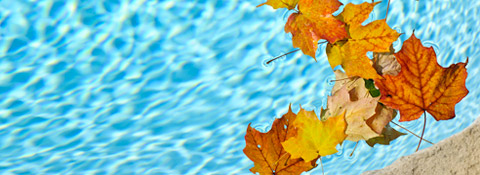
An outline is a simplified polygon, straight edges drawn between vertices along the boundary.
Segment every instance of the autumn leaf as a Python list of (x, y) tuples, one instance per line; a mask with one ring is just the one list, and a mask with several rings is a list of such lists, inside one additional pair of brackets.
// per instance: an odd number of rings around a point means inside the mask
[(380, 97), (372, 97), (367, 88), (364, 79), (357, 77), (349, 78), (346, 74), (339, 70), (335, 70), (336, 79), (337, 79), (332, 91), (332, 96), (328, 97), (326, 116), (334, 116), (345, 112), (345, 116), (347, 124), (346, 135), (347, 133), (347, 140), (355, 141), (362, 140), (368, 140), (368, 139), (380, 136), (382, 130), (393, 118), (396, 114), (393, 109), (388, 108), (378, 103)]
[(304, 54), (308, 55), (314, 58), (318, 47), (318, 41), (321, 39), (326, 39), (329, 43), (334, 43), (339, 40), (343, 39), (347, 37), (347, 33), (343, 22), (335, 18), (332, 14), (334, 12), (343, 4), (337, 0), (300, 0), (298, 3), (298, 8), (299, 12), (291, 14), (285, 26), (285, 33), (292, 33), (293, 47), (300, 48)]
[(375, 110), (375, 115), (370, 118), (366, 121), (366, 124), (374, 131), (379, 134), (382, 133), (383, 128), (391, 121), (392, 121), (395, 116), (397, 115), (397, 111), (391, 108), (380, 103), (378, 103)]
[(399, 33), (389, 27), (385, 20), (376, 20), (364, 26), (360, 25), (362, 21), (368, 18), (367, 13), (363, 13), (356, 16), (350, 12), (361, 11), (367, 10), (370, 13), (376, 3), (368, 5), (370, 3), (364, 3), (359, 5), (351, 4), (347, 4), (348, 7), (339, 15), (339, 18), (345, 20), (348, 27), (349, 36), (348, 40), (335, 43), (328, 43), (326, 50), (327, 56), (332, 69), (339, 65), (343, 67), (348, 76), (359, 76), (366, 79), (372, 79), (381, 78), (372, 66), (372, 62), (366, 55), (368, 51), (377, 52), (388, 52), (391, 44), (399, 37)]
[(391, 75), (396, 76), (400, 72), (401, 68), (400, 64), (398, 62), (395, 57), (393, 53), (374, 53), (375, 57), (373, 66), (379, 75)]
[(347, 135), (347, 140), (355, 141), (362, 140), (367, 140), (367, 139), (379, 136), (379, 134), (375, 132), (367, 125), (366, 121), (375, 114), (375, 109), (378, 102), (378, 98), (361, 98), (354, 101), (350, 98), (356, 96), (350, 95), (345, 86), (337, 92), (328, 98), (327, 106), (327, 112), (326, 116), (334, 116), (344, 112), (347, 124), (347, 128), (345, 132)]
[(268, 1), (257, 6), (258, 7), (265, 5), (268, 5), (274, 8), (275, 9), (282, 8), (286, 8), (290, 10), (294, 9), (296, 6), (299, 0), (266, 0)]
[(384, 128), (384, 129), (381, 136), (370, 139), (365, 142), (369, 145), (369, 146), (374, 147), (375, 144), (389, 145), (391, 141), (392, 141), (403, 135), (407, 135), (406, 134), (398, 131), (388, 125)]
[(347, 91), (352, 91), (350, 90), (356, 89), (357, 93), (359, 94), (365, 95), (362, 93), (367, 93), (368, 89), (364, 88), (359, 88), (365, 85), (364, 81), (360, 78), (358, 77), (353, 77), (349, 78), (343, 71), (339, 70), (334, 70), (335, 78), (335, 83), (331, 91), (332, 94), (334, 94), (342, 88), (345, 87), (347, 88)]
[(338, 18), (345, 22), (346, 24), (351, 25), (361, 25), (365, 20), (369, 18), (370, 14), (374, 7), (376, 5), (381, 2), (369, 3), (365, 2), (363, 3), (358, 5), (350, 3), (345, 6), (343, 11), (342, 13), (338, 15)]
[(301, 158), (308, 162), (316, 159), (320, 156), (324, 156), (336, 153), (336, 145), (343, 142), (346, 136), (345, 133), (346, 124), (344, 116), (344, 113), (337, 116), (330, 117), (324, 121), (319, 120), (314, 111), (308, 111), (301, 109), (298, 113), (296, 119), (293, 124), (298, 130), (297, 136), (288, 139), (282, 143), (283, 146), (286, 151), (291, 154), (292, 158)]
[(468, 93), (465, 85), (465, 81), (467, 76), (466, 66), (468, 62), (453, 64), (449, 68), (444, 68), (437, 63), (435, 51), (432, 47), (424, 47), (419, 39), (417, 39), (413, 33), (410, 38), (405, 41), (402, 48), (395, 56), (401, 67), (400, 73), (396, 76), (384, 75), (384, 79), (374, 80), (382, 95), (381, 102), (400, 111), (400, 121), (409, 121), (417, 119), (426, 111), (432, 115), (437, 120), (447, 120), (455, 117), (455, 105), (463, 99)]
[(317, 166), (315, 158), (310, 161), (305, 161), (299, 158), (291, 158), (290, 154), (284, 150), (281, 143), (290, 138), (296, 135), (296, 130), (292, 124), (296, 120), (296, 116), (289, 107), (289, 111), (279, 119), (277, 119), (273, 122), (271, 130), (266, 133), (262, 133), (256, 130), (249, 125), (245, 136), (246, 146), (243, 151), (247, 157), (254, 162), (254, 167), (249, 170), (253, 173), (268, 174), (275, 174), (279, 175), (286, 174), (300, 174), (303, 172), (308, 171)]

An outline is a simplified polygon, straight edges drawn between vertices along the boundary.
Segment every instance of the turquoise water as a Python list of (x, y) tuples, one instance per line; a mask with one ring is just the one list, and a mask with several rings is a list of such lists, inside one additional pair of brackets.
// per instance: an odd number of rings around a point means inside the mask
[[(317, 110), (325, 104), (334, 76), (324, 53), (325, 44), (319, 48), (318, 62), (300, 53), (292, 54), (269, 65), (264, 64), (268, 59), (293, 50), (290, 36), (284, 33), (283, 26), (289, 13), (285, 10), (273, 10), (268, 7), (254, 8), (264, 0), (183, 0), (88, 0), (43, 0), (0, 0), (0, 174), (248, 174), (253, 164), (241, 151), (245, 146), (244, 136), (248, 123), (262, 131), (267, 131), (273, 120), (285, 113), (291, 102), (295, 113), (301, 107)], [(388, 21), (391, 26), (403, 34), (399, 40), (406, 40), (413, 31), (426, 45), (435, 47), (440, 64), (444, 66), (463, 61), (469, 56), (467, 87), (471, 93), (456, 106), (457, 117), (452, 120), (437, 122), (428, 116), (425, 138), (436, 143), (460, 131), (471, 124), (480, 113), (479, 102), (480, 32), (480, 1), (472, 0), (459, 1), (449, 0), (392, 0)], [(390, 145), (371, 148), (366, 143), (360, 143), (352, 157), (348, 157), (356, 143), (345, 142), (336, 154), (322, 158), (326, 174), (358, 174), (364, 171), (382, 168), (402, 156), (412, 154), (418, 143), (418, 138), (408, 135), (399, 138)], [(370, 20), (384, 18), (387, 4), (386, 0), (375, 8)], [(416, 133), (422, 132), (423, 120), (400, 123)], [(321, 174), (321, 167), (305, 174)], [(395, 42), (395, 48), (401, 48), (401, 42)], [(421, 148), (432, 146), (424, 142)], [(358, 0), (348, 1), (341, 2), (362, 2)]]

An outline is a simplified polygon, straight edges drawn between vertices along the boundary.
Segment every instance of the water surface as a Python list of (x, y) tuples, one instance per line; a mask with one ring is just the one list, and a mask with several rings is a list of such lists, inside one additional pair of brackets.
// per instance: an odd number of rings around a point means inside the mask
[[(290, 102), (295, 113), (299, 110), (299, 105), (310, 110), (325, 106), (334, 76), (324, 53), (325, 44), (320, 47), (317, 61), (300, 53), (292, 54), (269, 65), (264, 64), (268, 59), (292, 50), (291, 36), (284, 33), (283, 28), (289, 13), (285, 10), (274, 10), (267, 6), (256, 8), (263, 0), (158, 0), (57, 0), (5, 0), (0, 2), (0, 157), (0, 174), (248, 174), (253, 164), (241, 151), (245, 146), (244, 136), (248, 123), (262, 131), (267, 131), (274, 119), (287, 112)], [(452, 120), (437, 122), (429, 115), (425, 137), (435, 143), (460, 131), (471, 124), (479, 113), (479, 56), (480, 34), (480, 1), (426, 0), (392, 0), (387, 23), (403, 34), (395, 45), (397, 51), (413, 31), (427, 46), (433, 46), (437, 53), (439, 63), (443, 66), (465, 61), (469, 56), (467, 87), (471, 93), (456, 106), (457, 117)], [(348, 157), (356, 143), (346, 141), (339, 149), (339, 153), (322, 158), (326, 174), (354, 174), (387, 166), (400, 157), (414, 153), (418, 140), (415, 136), (410, 135), (399, 138), (390, 145), (371, 148), (366, 143), (360, 143), (352, 157)], [(377, 5), (369, 21), (384, 18), (387, 0)], [(420, 120), (400, 124), (419, 134), (423, 124)], [(317, 168), (305, 174), (321, 174), (321, 168)], [(361, 0), (343, 1), (361, 3)], [(421, 148), (431, 146), (425, 142)]]

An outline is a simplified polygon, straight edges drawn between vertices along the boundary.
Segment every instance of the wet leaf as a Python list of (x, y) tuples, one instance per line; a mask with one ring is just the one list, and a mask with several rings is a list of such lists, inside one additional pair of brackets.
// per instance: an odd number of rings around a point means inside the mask
[(253, 128), (249, 125), (245, 136), (246, 146), (243, 151), (248, 158), (254, 162), (254, 167), (249, 170), (253, 173), (268, 174), (286, 175), (291, 174), (300, 174), (317, 166), (315, 158), (310, 161), (305, 161), (299, 158), (291, 158), (290, 154), (284, 150), (281, 143), (297, 134), (296, 130), (293, 126), (296, 116), (289, 107), (289, 111), (281, 118), (277, 119), (273, 122), (271, 130), (266, 133), (262, 133)]
[(286, 8), (290, 10), (295, 8), (299, 0), (266, 0), (268, 1), (257, 6), (258, 7), (265, 5), (268, 5), (274, 8), (275, 9), (282, 8)]
[(387, 125), (384, 129), (381, 136), (370, 139), (365, 142), (369, 145), (369, 146), (374, 147), (375, 144), (389, 145), (391, 141), (392, 141), (403, 135), (407, 135), (404, 133), (402, 133)]
[(340, 64), (348, 76), (359, 76), (366, 79), (370, 79), (381, 78), (372, 66), (372, 62), (366, 55), (368, 51), (377, 52), (388, 52), (391, 44), (399, 37), (399, 33), (389, 27), (385, 20), (376, 20), (364, 26), (360, 23), (369, 17), (366, 12), (356, 16), (348, 12), (353, 11), (360, 11), (369, 10), (368, 13), (369, 14), (375, 3), (369, 5), (364, 3), (359, 5), (352, 4), (348, 4), (349, 8), (346, 8), (339, 16), (340, 19), (344, 19), (347, 25), (349, 36), (348, 40), (335, 43), (328, 43), (326, 50), (328, 59), (332, 69)]
[(367, 19), (368, 19), (375, 5), (376, 5), (381, 2), (379, 2), (371, 3), (365, 2), (361, 4), (354, 4), (350, 3), (345, 6), (343, 11), (342, 13), (338, 15), (338, 18), (345, 22), (346, 24), (351, 25), (360, 25)]
[(447, 120), (455, 117), (455, 105), (463, 99), (468, 93), (465, 85), (465, 81), (467, 76), (466, 66), (468, 62), (453, 64), (447, 68), (441, 67), (437, 62), (436, 55), (432, 47), (424, 47), (419, 39), (418, 40), (413, 33), (410, 38), (405, 41), (402, 48), (395, 56), (401, 67), (400, 73), (396, 76), (384, 75), (384, 79), (375, 80), (375, 84), (379, 89), (381, 93), (381, 102), (400, 111), (400, 121), (409, 121), (417, 119), (426, 111), (432, 115), (437, 120)]
[(347, 140), (355, 141), (362, 140), (368, 140), (368, 139), (380, 136), (382, 130), (393, 118), (396, 114), (393, 109), (388, 108), (378, 102), (381, 97), (372, 97), (369, 92), (369, 90), (365, 87), (365, 83), (364, 79), (357, 77), (348, 78), (346, 74), (336, 69), (335, 74), (337, 79), (332, 91), (333, 95), (328, 97), (327, 108), (325, 116), (328, 117), (337, 115), (345, 112), (345, 116), (347, 124), (346, 135), (347, 133)]
[(373, 66), (379, 75), (390, 75), (397, 76), (401, 69), (401, 67), (397, 60), (396, 59), (393, 53), (375, 53), (375, 60)]
[(325, 121), (320, 121), (314, 111), (308, 111), (301, 109), (298, 114), (296, 119), (293, 124), (297, 129), (298, 135), (290, 138), (284, 142), (282, 144), (286, 151), (292, 155), (292, 158), (301, 158), (307, 161), (315, 160), (320, 156), (324, 156), (336, 153), (337, 152), (336, 145), (342, 143), (346, 137), (345, 132), (346, 124), (344, 116), (344, 113), (337, 116), (328, 117)]
[(285, 26), (285, 32), (292, 33), (293, 46), (301, 49), (303, 53), (312, 57), (315, 59), (316, 51), (318, 47), (318, 42), (320, 39), (324, 39), (331, 43), (338, 41), (347, 37), (347, 33), (345, 29), (344, 23), (333, 16), (332, 13), (338, 10), (338, 8), (343, 4), (336, 0), (300, 0), (298, 3), (298, 8), (299, 12), (291, 14)]

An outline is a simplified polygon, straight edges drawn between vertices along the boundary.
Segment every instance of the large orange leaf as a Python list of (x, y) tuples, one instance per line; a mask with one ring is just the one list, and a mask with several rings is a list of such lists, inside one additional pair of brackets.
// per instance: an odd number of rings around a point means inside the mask
[(384, 79), (375, 80), (375, 83), (378, 87), (382, 95), (381, 102), (400, 111), (400, 121), (409, 121), (417, 119), (426, 111), (432, 115), (437, 120), (447, 120), (455, 117), (455, 105), (464, 97), (468, 94), (468, 90), (466, 89), (465, 82), (467, 75), (466, 66), (468, 62), (454, 64), (447, 68), (441, 67), (437, 62), (436, 55), (432, 47), (424, 47), (419, 39), (418, 40), (413, 33), (410, 38), (405, 41), (402, 48), (395, 56), (401, 66), (401, 71), (397, 76), (383, 75)]
[(284, 141), (296, 135), (296, 130), (293, 126), (293, 122), (296, 120), (296, 116), (289, 107), (289, 111), (279, 119), (277, 119), (273, 122), (271, 130), (266, 133), (262, 133), (256, 130), (249, 125), (245, 136), (246, 146), (243, 151), (247, 157), (254, 162), (254, 167), (249, 170), (253, 173), (268, 174), (275, 174), (279, 175), (286, 174), (301, 174), (302, 172), (310, 170), (316, 166), (316, 159), (309, 161), (305, 161), (299, 158), (291, 158), (290, 154), (285, 151), (281, 144)]
[[(372, 66), (372, 62), (366, 55), (368, 51), (377, 52), (388, 52), (391, 44), (399, 37), (399, 33), (389, 27), (385, 20), (376, 20), (364, 26), (360, 24), (366, 19), (376, 3), (370, 4), (369, 2), (357, 5), (353, 4), (347, 4), (345, 11), (340, 14), (339, 18), (344, 20), (348, 26), (348, 31), (350, 35), (347, 41), (338, 42), (333, 44), (328, 44), (326, 50), (330, 65), (331, 65), (332, 69), (339, 65), (342, 66), (348, 76), (359, 76), (366, 79), (370, 79), (381, 78)], [(368, 13), (362, 13), (356, 16), (353, 13), (358, 11), (368, 11)]]
[(265, 5), (268, 5), (274, 8), (275, 9), (282, 8), (286, 8), (290, 10), (295, 8), (299, 0), (266, 0), (268, 1), (257, 6), (258, 7)]
[(325, 38), (328, 42), (333, 43), (347, 37), (347, 33), (343, 22), (335, 18), (332, 14), (334, 12), (343, 4), (337, 0), (299, 0), (298, 5), (299, 13), (294, 13), (289, 17), (285, 27), (285, 32), (292, 33), (293, 46), (301, 49), (303, 53), (312, 57), (315, 58), (315, 54), (318, 47), (318, 41)]
[(345, 130), (346, 128), (345, 113), (327, 118), (325, 121), (320, 121), (314, 111), (308, 111), (301, 109), (298, 114), (296, 119), (293, 124), (298, 129), (296, 137), (292, 137), (282, 143), (285, 150), (292, 155), (292, 158), (298, 158), (300, 157), (306, 161), (311, 161), (316, 159), (320, 156), (324, 156), (336, 153), (336, 145), (343, 142), (346, 137)]

